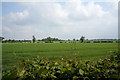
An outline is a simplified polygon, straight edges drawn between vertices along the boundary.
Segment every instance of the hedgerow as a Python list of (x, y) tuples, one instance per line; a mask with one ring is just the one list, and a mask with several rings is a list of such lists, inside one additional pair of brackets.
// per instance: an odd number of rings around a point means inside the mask
[(48, 60), (47, 57), (41, 57), (37, 56), (37, 57), (32, 59), (32, 60), (27, 59), (23, 59), (19, 64), (19, 67), (14, 67), (13, 69), (9, 70), (3, 71), (3, 75), (2, 80), (64, 80), (91, 80), (95, 79), (99, 80), (104, 79), (112, 79), (110, 80), (116, 79), (120, 79), (120, 54), (115, 52), (109, 57), (104, 59), (100, 59), (100, 60), (93, 64), (92, 61), (88, 60), (79, 60), (78, 58), (74, 57), (75, 58), (70, 58), (67, 56), (61, 58), (53, 57), (53, 59), (52, 60)]

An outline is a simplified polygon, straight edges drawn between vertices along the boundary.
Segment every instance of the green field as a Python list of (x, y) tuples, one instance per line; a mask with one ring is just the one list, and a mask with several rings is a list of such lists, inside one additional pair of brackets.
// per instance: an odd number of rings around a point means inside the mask
[(8, 69), (14, 66), (14, 65), (18, 65), (18, 63), (21, 59), (25, 58), (28, 59), (26, 58), (32, 59), (34, 57), (38, 56), (43, 57), (47, 57), (48, 59), (52, 59), (54, 56), (59, 57), (67, 56), (71, 58), (74, 56), (77, 56), (78, 58), (83, 60), (88, 59), (95, 61), (99, 60), (100, 58), (104, 58), (108, 56), (113, 52), (110, 51), (116, 51), (118, 48), (118, 44), (116, 43), (3, 43), (2, 46), (2, 64), (3, 70), (6, 69)]

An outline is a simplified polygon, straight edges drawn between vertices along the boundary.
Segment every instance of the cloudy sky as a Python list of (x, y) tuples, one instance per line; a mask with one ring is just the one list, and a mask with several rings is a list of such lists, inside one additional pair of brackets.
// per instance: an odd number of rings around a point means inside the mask
[(70, 1), (64, 2), (2, 2), (2, 36), (3, 36), (7, 39), (32, 39), (32, 35), (35, 35), (37, 39), (41, 39), (49, 36), (54, 37), (56, 37), (62, 39), (74, 39), (72, 38), (79, 39), (82, 35), (84, 36), (88, 39), (96, 39), (100, 38), (111, 39), (118, 38), (118, 10), (117, 3), (113, 2), (97, 2), (93, 1), (89, 2), (85, 2), (74, 0)]

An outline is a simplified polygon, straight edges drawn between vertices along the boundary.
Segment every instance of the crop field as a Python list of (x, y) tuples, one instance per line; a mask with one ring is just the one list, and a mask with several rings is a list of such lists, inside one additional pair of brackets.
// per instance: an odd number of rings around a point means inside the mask
[(76, 57), (81, 60), (92, 60), (93, 62), (98, 60), (102, 58), (104, 58), (108, 56), (113, 52), (111, 51), (116, 51), (118, 48), (118, 44), (116, 43), (3, 43), (2, 46), (2, 64), (3, 70), (12, 68), (14, 65), (18, 66), (19, 61), (24, 58), (27, 59), (31, 59), (37, 56), (45, 58), (48, 58), (49, 60), (53, 58), (54, 57), (61, 58), (65, 56), (66, 56), (72, 59), (74, 57)]

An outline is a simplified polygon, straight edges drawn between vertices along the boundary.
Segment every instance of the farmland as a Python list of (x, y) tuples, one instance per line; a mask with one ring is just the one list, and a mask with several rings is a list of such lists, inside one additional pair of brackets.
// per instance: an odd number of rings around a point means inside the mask
[(50, 60), (54, 57), (61, 58), (65, 56), (67, 56), (72, 59), (72, 58), (76, 56), (78, 59), (83, 60), (92, 60), (94, 62), (102, 58), (104, 58), (108, 56), (113, 52), (111, 51), (116, 51), (118, 48), (118, 44), (116, 43), (3, 43), (2, 46), (2, 64), (3, 70), (12, 68), (15, 64), (16, 65), (18, 66), (18, 62), (22, 59), (24, 58), (27, 59), (31, 59), (37, 56), (41, 57), (45, 57), (49, 59)]

